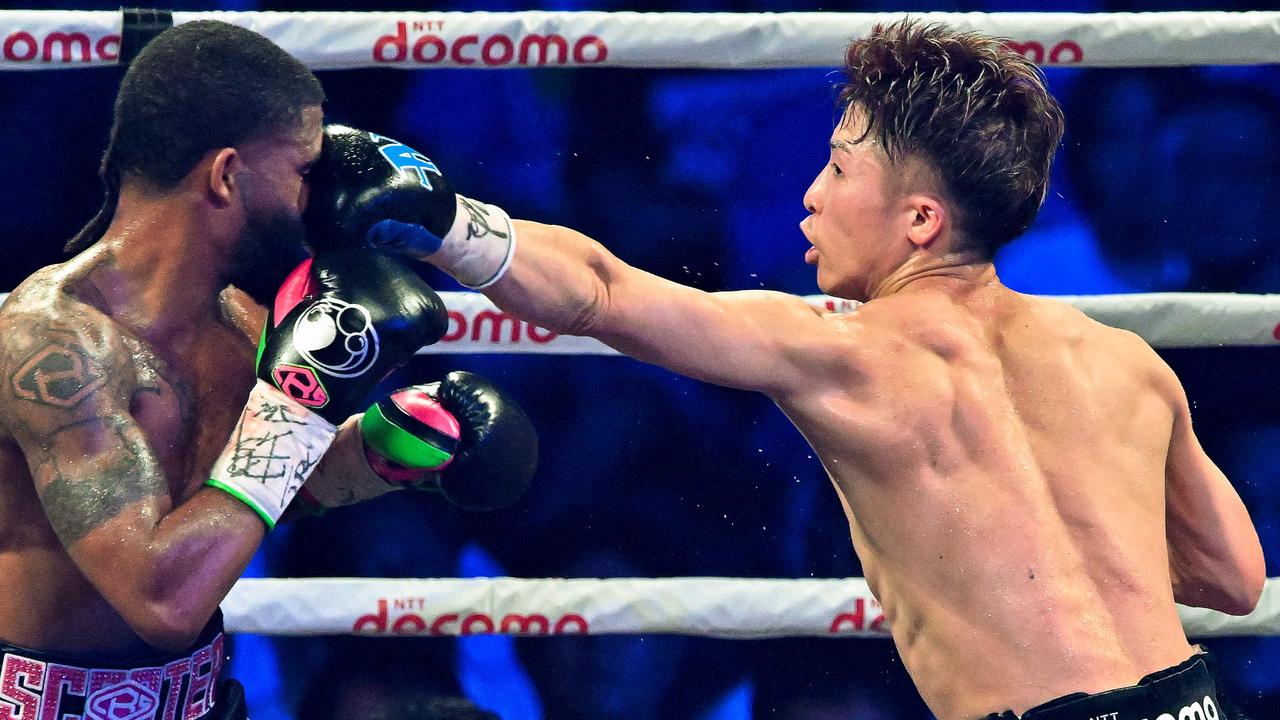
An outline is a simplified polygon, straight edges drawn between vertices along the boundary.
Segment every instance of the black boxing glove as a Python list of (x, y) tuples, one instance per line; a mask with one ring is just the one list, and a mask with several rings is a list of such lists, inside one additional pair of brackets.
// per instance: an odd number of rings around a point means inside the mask
[(311, 244), (318, 249), (337, 246), (360, 246), (391, 251), (434, 264), (471, 288), (483, 288), (497, 281), (511, 264), (515, 239), (510, 217), (500, 208), (457, 195), (434, 162), (405, 145), (387, 137), (341, 125), (327, 125), (325, 129), (321, 155), (308, 174), (309, 198), (304, 218)]
[(405, 388), (377, 402), (365, 412), (359, 424), (371, 468), (390, 484), (438, 487), (449, 501), (466, 510), (491, 510), (508, 506), (524, 494), (537, 467), (537, 436), (525, 412), (488, 380), (466, 371), (450, 372), (443, 381)]
[(413, 273), (390, 256), (358, 250), (334, 250), (303, 262), (286, 280), (278, 292), (260, 340), (256, 365), (258, 379), (226, 447), (214, 464), (207, 484), (233, 495), (259, 515), (268, 528), (272, 528), (334, 440), (338, 424), (362, 403), (377, 382), (409, 359), (418, 348), (440, 339), (447, 327), (447, 315), (440, 298)]
[(257, 360), (257, 377), (336, 425), (360, 409), (378, 382), (409, 360), (419, 348), (437, 342), (448, 329), (447, 311), (441, 298), (411, 270), (390, 255), (351, 249), (324, 250), (295, 269), (283, 284), (269, 313)]

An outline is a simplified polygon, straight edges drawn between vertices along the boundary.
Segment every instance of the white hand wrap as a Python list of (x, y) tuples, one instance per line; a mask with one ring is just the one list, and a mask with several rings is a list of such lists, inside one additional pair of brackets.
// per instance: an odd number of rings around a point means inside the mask
[(338, 432), (335, 426), (262, 380), (258, 380), (226, 447), (215, 463), (207, 484), (227, 492), (246, 504), (260, 516), (269, 529), (273, 528), (307, 477), (317, 465)]
[(501, 208), (457, 195), (457, 209), (454, 222), (438, 250), (422, 259), (444, 270), (465, 286), (475, 289), (483, 289), (498, 281), (510, 266), (515, 250), (515, 234), (510, 217)]

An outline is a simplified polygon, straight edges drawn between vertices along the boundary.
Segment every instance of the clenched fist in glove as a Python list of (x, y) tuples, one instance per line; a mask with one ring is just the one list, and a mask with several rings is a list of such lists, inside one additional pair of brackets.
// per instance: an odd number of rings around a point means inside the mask
[(508, 268), (514, 249), (515, 237), (510, 217), (500, 208), (455, 194), (434, 161), (392, 138), (340, 125), (327, 125), (325, 129), (321, 157), (309, 173), (309, 201), (304, 218), (314, 247), (367, 247), (394, 252), (431, 263), (471, 288), (483, 288), (497, 281)]
[[(354, 503), (405, 487), (439, 490), (456, 506), (470, 510), (489, 510), (508, 506), (521, 496), (529, 484), (537, 464), (537, 437), (524, 411), (484, 377), (457, 370), (439, 382), (402, 388), (375, 403), (360, 416), (349, 419), (329, 455), (346, 466), (339, 469), (322, 467), (317, 477), (305, 485), (299, 496), (314, 510)], [(358, 441), (364, 446), (360, 453), (342, 450), (337, 443)]]

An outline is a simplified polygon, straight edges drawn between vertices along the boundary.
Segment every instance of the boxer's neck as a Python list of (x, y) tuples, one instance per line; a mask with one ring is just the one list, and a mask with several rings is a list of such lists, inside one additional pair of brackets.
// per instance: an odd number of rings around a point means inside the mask
[(197, 202), (190, 202), (179, 190), (163, 196), (152, 197), (122, 189), (115, 216), (99, 244), (102, 255), (88, 277), (109, 305), (112, 314), (146, 339), (160, 342), (199, 330), (220, 316), (219, 293), (226, 286), (225, 269), (227, 261), (220, 251), (226, 244), (211, 236), (208, 220)]
[(905, 261), (873, 285), (868, 299), (875, 299), (900, 292), (939, 287), (965, 291), (999, 282), (991, 261), (984, 260), (971, 253), (957, 252), (938, 255), (922, 251), (914, 253)]

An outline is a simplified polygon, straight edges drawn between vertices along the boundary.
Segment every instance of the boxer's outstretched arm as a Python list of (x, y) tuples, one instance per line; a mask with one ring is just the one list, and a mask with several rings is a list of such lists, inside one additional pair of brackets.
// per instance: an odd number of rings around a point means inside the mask
[(46, 315), (6, 313), (1, 321), (4, 387), (0, 390), (0, 415), (23, 451), (47, 518), (80, 571), (146, 643), (173, 652), (188, 647), (242, 572), (264, 535), (264, 524), (248, 506), (219, 490), (206, 487), (175, 508), (165, 470), (129, 409), (136, 387), (133, 359), (117, 331), (89, 317), (69, 314), (53, 320)]
[(1266, 577), (1263, 554), (1257, 532), (1241, 499), (1226, 477), (1204, 451), (1195, 435), (1185, 394), (1179, 384), (1176, 391), (1174, 424), (1166, 466), (1166, 529), (1175, 600), (1186, 605), (1209, 608), (1235, 615), (1248, 614), (1257, 606)]
[(501, 308), (558, 333), (593, 336), (627, 355), (712, 383), (776, 395), (838, 375), (845, 384), (856, 378), (865, 355), (859, 326), (813, 308), (794, 296), (768, 291), (706, 292), (678, 284), (627, 265), (597, 242), (571, 229), (515, 220), (518, 241), (511, 266), (502, 278), (483, 291)]

